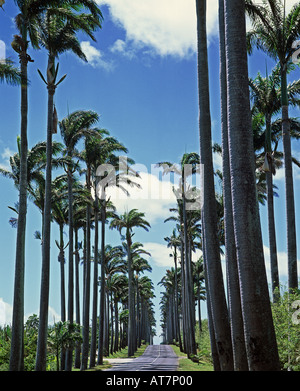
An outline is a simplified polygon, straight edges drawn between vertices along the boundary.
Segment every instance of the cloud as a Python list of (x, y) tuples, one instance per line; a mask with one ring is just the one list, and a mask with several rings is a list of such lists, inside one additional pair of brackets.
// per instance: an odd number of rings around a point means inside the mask
[[(126, 31), (126, 38), (123, 44), (121, 53), (127, 53), (125, 47), (132, 51), (134, 46), (137, 50), (151, 48), (153, 54), (164, 56), (170, 55), (177, 56), (181, 58), (189, 56), (196, 52), (197, 33), (196, 32), (196, 9), (194, 0), (129, 0), (125, 1), (115, 0), (97, 0), (98, 5), (108, 5), (113, 21), (120, 26)], [(207, 29), (209, 38), (218, 34), (218, 0), (211, 0), (208, 2), (207, 17)], [(120, 40), (115, 44), (120, 45)]]
[(12, 306), (9, 304), (5, 302), (4, 302), (2, 298), (0, 298), (0, 326), (8, 325), (12, 323)]
[(91, 45), (89, 41), (82, 41), (80, 45), (81, 45), (81, 49), (85, 55), (90, 65), (95, 68), (102, 68), (108, 71), (112, 70), (113, 66), (112, 62), (106, 61), (103, 59), (103, 55), (100, 50)]
[[(288, 262), (287, 253), (285, 252), (277, 252), (278, 264), (279, 279), (281, 280), (282, 279), (286, 280), (288, 276)], [(265, 244), (264, 247), (264, 254), (265, 258), (266, 270), (269, 284), (271, 282), (271, 278), (270, 257), (270, 249)], [(298, 258), (297, 262), (298, 270), (300, 270), (300, 261)]]
[[(145, 243), (144, 244), (144, 249), (150, 253), (151, 255), (151, 259), (155, 264), (155, 266), (169, 268), (174, 267), (174, 259), (172, 253), (172, 249), (168, 248), (166, 244), (162, 244), (154, 242), (147, 242)], [(192, 260), (195, 262), (202, 255), (202, 251), (200, 250), (195, 250), (197, 251), (192, 253)], [(178, 262), (178, 266), (180, 267), (180, 262)], [(180, 255), (178, 252), (178, 256)], [(169, 255), (171, 254), (172, 256)]]
[[(121, 213), (133, 209), (137, 209), (141, 212), (145, 213), (145, 218), (152, 224), (158, 221), (162, 221), (170, 215), (169, 208), (176, 206), (176, 199), (172, 190), (173, 183), (167, 180), (160, 180), (157, 176), (152, 173), (140, 172), (140, 178), (135, 178), (135, 182), (139, 184), (141, 188), (125, 186), (131, 195), (128, 196), (117, 188), (110, 188), (107, 192), (108, 197), (110, 197), (112, 202)], [(132, 167), (137, 171), (137, 165)]]
[(11, 167), (10, 166), (10, 157), (14, 155), (14, 153), (15, 152), (11, 151), (7, 146), (2, 154), (1, 152), (1, 157), (3, 161), (0, 164), (0, 168), (10, 171)]

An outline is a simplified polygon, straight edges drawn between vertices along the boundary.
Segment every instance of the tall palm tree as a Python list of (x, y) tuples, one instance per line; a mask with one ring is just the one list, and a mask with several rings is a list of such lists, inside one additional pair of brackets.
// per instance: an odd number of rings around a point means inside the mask
[(5, 59), (5, 60), (0, 59), (0, 82), (5, 82), (9, 84), (14, 86), (22, 84), (21, 83), (21, 77), (20, 70), (14, 66), (14, 65), (13, 61), (9, 59)]
[(126, 212), (122, 215), (118, 216), (111, 221), (110, 227), (111, 229), (116, 228), (122, 236), (123, 229), (125, 231), (125, 235), (128, 251), (127, 257), (128, 267), (128, 307), (129, 311), (128, 332), (128, 357), (133, 356), (134, 352), (135, 329), (134, 316), (134, 302), (133, 277), (132, 260), (131, 253), (132, 243), (133, 229), (139, 227), (144, 229), (148, 231), (151, 225), (144, 218), (145, 214), (140, 211), (139, 213), (137, 209), (133, 209), (128, 212)]
[(45, 47), (48, 52), (48, 56), (47, 75), (45, 79), (39, 70), (39, 72), (43, 80), (47, 86), (48, 94), (48, 111), (47, 134), (47, 153), (46, 182), (43, 239), (43, 255), (40, 308), (40, 316), (38, 346), (37, 351), (36, 370), (45, 370), (46, 364), (46, 352), (48, 317), (49, 283), (50, 247), (50, 232), (51, 198), (51, 180), (52, 152), (51, 148), (52, 142), (52, 134), (56, 133), (55, 124), (55, 117), (54, 96), (56, 88), (63, 81), (65, 75), (57, 82), (58, 67), (58, 63), (55, 67), (55, 59), (61, 54), (68, 51), (72, 51), (80, 58), (86, 61), (86, 56), (82, 51), (76, 33), (79, 29), (87, 34), (94, 39), (92, 32), (96, 26), (101, 27), (100, 20), (101, 14), (99, 9), (98, 15), (76, 13), (68, 6), (63, 4), (60, 8), (54, 7), (47, 10), (40, 22), (40, 39), (41, 45)]
[(279, 61), (281, 74), (281, 97), (282, 119), (282, 134), (285, 169), (286, 203), (287, 231), (288, 272), (288, 284), (290, 289), (296, 289), (298, 286), (297, 261), (296, 229), (295, 218), (294, 191), (292, 161), (291, 142), (287, 80), (288, 66), (296, 49), (294, 45), (300, 37), (300, 2), (297, 2), (287, 15), (286, 8), (286, 1), (276, 0), (263, 0), (263, 6), (256, 6), (250, 15), (253, 23), (253, 28), (248, 34), (248, 40), (250, 53), (254, 47), (262, 50), (275, 60)]
[(34, 49), (38, 49), (38, 41), (37, 30), (39, 17), (50, 5), (59, 5), (60, 1), (56, 0), (15, 0), (15, 3), (19, 10), (19, 14), (15, 17), (15, 22), (18, 33), (14, 38), (12, 45), (13, 49), (18, 53), (20, 62), (21, 90), (21, 126), (20, 135), (21, 139), (20, 148), (20, 169), (19, 192), (19, 212), (17, 232), (14, 292), (12, 328), (12, 338), (10, 360), (10, 370), (14, 371), (18, 371), (22, 370), (24, 365), (23, 352), (23, 333), (24, 311), (24, 283), (25, 261), (25, 240), (27, 205), (27, 154), (28, 150), (27, 129), (28, 101), (28, 62), (34, 62), (27, 52), (30, 43)]
[(228, 119), (227, 106), (227, 88), (226, 65), (225, 42), (224, 2), (224, 0), (219, 0), (219, 23), (220, 45), (220, 76), (221, 98), (221, 115), (222, 137), (222, 165), (223, 169), (222, 173), (223, 185), (224, 221), (225, 245), (225, 256), (226, 258), (228, 301), (233, 352), (234, 366), (234, 370), (248, 370), (248, 366), (245, 347), (244, 331), (241, 304), (237, 260), (232, 211), (232, 201), (228, 141), (228, 127), (227, 123)]
[(177, 336), (176, 336), (179, 343), (180, 351), (183, 351), (181, 338), (180, 327), (180, 322), (178, 310), (179, 309), (178, 296), (178, 280), (177, 276), (178, 272), (177, 261), (177, 251), (180, 247), (180, 238), (176, 233), (176, 229), (173, 229), (172, 235), (169, 237), (165, 237), (164, 239), (167, 243), (167, 247), (172, 249), (173, 251), (173, 255), (175, 271), (175, 315), (177, 327)]
[[(97, 136), (97, 133), (91, 127), (97, 122), (99, 118), (98, 114), (92, 111), (75, 111), (62, 120), (59, 124), (63, 141), (66, 148), (65, 151), (65, 156), (66, 160), (65, 169), (68, 180), (68, 203), (69, 201), (68, 210), (69, 232), (69, 248), (68, 261), (69, 265), (68, 286), (68, 320), (72, 325), (73, 321), (74, 302), (73, 298), (74, 290), (74, 280), (73, 276), (74, 268), (73, 255), (74, 247), (73, 230), (74, 232), (73, 217), (73, 175), (76, 169), (73, 160), (74, 155), (77, 153), (76, 148), (77, 144), (82, 138), (93, 135)], [(67, 352), (66, 363), (66, 370), (70, 371), (72, 366), (72, 352), (70, 348)]]
[(246, 348), (249, 370), (279, 370), (279, 363), (277, 347), (271, 311), (264, 260), (262, 239), (256, 190), (254, 151), (251, 120), (248, 79), (246, 40), (245, 3), (238, 0), (225, 0), (225, 38), (227, 73), (228, 133), (233, 214), (233, 219), (237, 253), (237, 259), (238, 265)]
[[(139, 176), (135, 171), (130, 168), (130, 165), (135, 163), (132, 159), (116, 155), (115, 152), (121, 152), (128, 153), (127, 149), (113, 137), (107, 137), (102, 145), (100, 159), (95, 162), (100, 165), (96, 168), (95, 179), (95, 188), (96, 200), (99, 199), (101, 211), (101, 257), (104, 258), (105, 240), (105, 226), (107, 217), (107, 208), (108, 204), (107, 199), (107, 188), (116, 186), (128, 195), (130, 194), (124, 185), (140, 187), (141, 186), (130, 178)], [(103, 363), (103, 350), (104, 312), (105, 300), (104, 295), (105, 291), (104, 266), (102, 263), (101, 266), (100, 313), (98, 356), (98, 365)], [(90, 353), (93, 359), (94, 352)], [(96, 323), (96, 318), (93, 322)]]
[(215, 195), (214, 182), (214, 176), (212, 154), (210, 104), (209, 99), (210, 94), (209, 89), (207, 46), (206, 19), (206, 1), (196, 0), (197, 18), (198, 54), (199, 115), (200, 149), (200, 159), (202, 166), (202, 206), (201, 211), (203, 240), (205, 244), (204, 259), (207, 271), (209, 295), (212, 312), (215, 337), (218, 349), (220, 365), (222, 370), (233, 370), (233, 359), (231, 338), (227, 307), (220, 259), (219, 242), (217, 234), (217, 220)]
[(173, 172), (179, 175), (179, 189), (173, 189), (177, 202), (181, 207), (180, 217), (182, 226), (181, 232), (182, 244), (181, 249), (183, 281), (182, 287), (184, 295), (184, 323), (186, 323), (186, 328), (185, 349), (188, 354), (196, 354), (196, 347), (193, 316), (192, 301), (192, 286), (191, 261), (189, 252), (187, 215), (187, 211), (195, 208), (194, 198), (196, 197), (194, 192), (188, 187), (187, 180), (188, 176), (195, 174), (198, 170), (200, 159), (198, 154), (194, 152), (190, 153), (186, 153), (182, 156), (179, 167), (169, 162), (162, 162), (158, 163), (158, 167), (163, 167), (163, 174), (167, 174)]
[[(260, 72), (255, 79), (249, 79), (251, 91), (251, 96), (253, 103), (253, 108), (264, 115), (266, 125), (265, 134), (265, 143), (264, 147), (265, 155), (265, 163), (263, 166), (265, 173), (267, 185), (268, 222), (271, 269), (272, 292), (279, 290), (279, 281), (276, 238), (273, 193), (273, 176), (276, 172), (274, 158), (275, 150), (272, 149), (272, 124), (272, 117), (280, 111), (281, 107), (281, 88), (280, 67), (276, 66), (273, 70), (270, 76), (262, 77)], [(291, 106), (299, 106), (300, 101), (297, 97), (300, 92), (300, 82), (296, 81), (287, 86), (288, 101)], [(273, 299), (277, 299), (276, 298), (273, 292)]]

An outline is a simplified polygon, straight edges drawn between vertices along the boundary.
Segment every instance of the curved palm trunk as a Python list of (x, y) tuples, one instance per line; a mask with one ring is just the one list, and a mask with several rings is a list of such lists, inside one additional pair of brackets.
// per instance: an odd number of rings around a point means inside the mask
[[(25, 262), (25, 244), (26, 226), (27, 204), (27, 155), (28, 151), (27, 130), (28, 101), (27, 76), (27, 67), (28, 61), (26, 48), (24, 48), (20, 55), (21, 81), (21, 137), (20, 160), (19, 204), (19, 211), (17, 232), (14, 290), (13, 312), (12, 319), (12, 327), (11, 346), (9, 367), (10, 371), (20, 371), (24, 369), (23, 338), (24, 316), (24, 284)], [(23, 27), (22, 36), (24, 44), (27, 40), (27, 29)]]
[(96, 192), (95, 194), (95, 226), (94, 249), (94, 264), (93, 287), (93, 296), (92, 319), (92, 327), (91, 338), (90, 361), (90, 367), (95, 367), (96, 351), (97, 329), (97, 311), (98, 289), (98, 232), (98, 206), (99, 202)]
[(237, 263), (236, 247), (234, 233), (233, 217), (231, 191), (230, 169), (228, 139), (227, 112), (227, 90), (226, 67), (225, 40), (224, 7), (224, 0), (219, 0), (219, 19), (220, 41), (220, 57), (221, 61), (220, 70), (221, 98), (221, 112), (222, 134), (222, 151), (223, 173), (223, 191), (224, 213), (225, 244), (226, 252), (227, 283), (228, 293), (228, 300), (230, 312), (230, 322), (232, 339), (234, 366), (235, 371), (248, 371), (248, 366), (247, 359), (244, 336), (244, 331), (241, 304), (238, 272)]
[(282, 131), (283, 145), (285, 169), (286, 204), (287, 228), (287, 239), (288, 261), (288, 283), (289, 289), (298, 289), (297, 257), (296, 230), (295, 219), (294, 189), (293, 180), (292, 156), (291, 149), (290, 124), (288, 106), (287, 81), (287, 76), (286, 65), (282, 65), (281, 75), (282, 105)]
[(54, 56), (49, 54), (47, 71), (48, 79), (48, 113), (47, 136), (46, 152), (47, 158), (46, 167), (45, 190), (44, 216), (43, 221), (43, 236), (42, 259), (42, 269), (41, 286), (40, 303), (39, 326), (35, 371), (46, 371), (47, 346), (48, 322), (49, 291), (50, 279), (50, 250), (51, 228), (51, 194), (52, 172), (52, 144), (53, 122), (53, 112), (54, 102), (55, 86), (50, 82), (49, 75), (54, 64)]
[(250, 370), (279, 370), (279, 360), (270, 304), (264, 260), (262, 239), (256, 190), (255, 169), (253, 139), (251, 125), (246, 44), (245, 3), (238, 0), (225, 0), (225, 19), (228, 98), (228, 129), (231, 181), (232, 193), (233, 217), (237, 254), (245, 337), (248, 365)]
[(202, 195), (203, 204), (201, 214), (202, 220), (205, 230), (204, 240), (205, 244), (206, 262), (208, 281), (208, 287), (210, 295), (213, 324), (215, 333), (216, 345), (218, 350), (220, 366), (222, 370), (233, 370), (233, 357), (230, 331), (223, 279), (221, 267), (219, 244), (217, 233), (217, 223), (213, 164), (212, 159), (211, 126), (209, 95), (209, 83), (208, 70), (207, 47), (206, 20), (206, 1), (196, 0), (198, 28), (198, 72), (199, 94), (199, 106), (200, 118), (199, 122), (200, 138), (200, 161), (202, 165), (202, 180), (203, 182)]

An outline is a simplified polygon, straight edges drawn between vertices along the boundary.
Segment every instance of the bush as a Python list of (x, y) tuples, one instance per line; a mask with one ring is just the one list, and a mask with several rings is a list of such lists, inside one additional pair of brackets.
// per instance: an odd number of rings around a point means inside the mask
[(300, 291), (298, 290), (292, 293), (288, 293), (286, 289), (276, 303), (272, 303), (272, 309), (275, 329), (281, 366), (283, 370), (287, 370), (300, 371), (300, 324), (296, 324), (293, 316), (296, 310), (292, 308), (292, 304), (299, 300), (300, 300)]

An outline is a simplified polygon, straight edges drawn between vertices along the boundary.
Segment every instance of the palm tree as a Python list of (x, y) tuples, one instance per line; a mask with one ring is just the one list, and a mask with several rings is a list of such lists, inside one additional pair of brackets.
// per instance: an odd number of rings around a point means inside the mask
[(231, 337), (228, 316), (220, 259), (219, 242), (217, 234), (217, 221), (214, 182), (214, 176), (212, 156), (211, 127), (209, 92), (208, 63), (207, 52), (206, 17), (206, 1), (196, 0), (197, 14), (198, 54), (199, 117), (200, 145), (200, 159), (202, 166), (202, 179), (203, 183), (202, 192), (202, 206), (201, 210), (203, 243), (205, 243), (204, 260), (207, 271), (209, 296), (213, 319), (215, 337), (218, 349), (220, 365), (222, 370), (233, 370), (233, 361)]
[(225, 0), (225, 39), (227, 70), (228, 134), (233, 214), (233, 219), (237, 252), (237, 261), (238, 265), (246, 348), (249, 370), (279, 370), (279, 363), (277, 347), (271, 311), (264, 260), (262, 239), (256, 190), (255, 169), (253, 139), (251, 128), (251, 120), (248, 79), (245, 15), (245, 3), (238, 0)]
[(196, 347), (193, 316), (192, 301), (192, 287), (191, 264), (189, 249), (188, 236), (187, 211), (195, 209), (195, 202), (196, 194), (193, 190), (193, 188), (188, 188), (187, 181), (188, 176), (196, 173), (198, 169), (200, 161), (198, 153), (193, 152), (191, 153), (186, 153), (182, 156), (179, 167), (169, 162), (164, 162), (158, 163), (158, 166), (163, 167), (163, 174), (167, 174), (173, 172), (179, 175), (180, 180), (179, 185), (179, 189), (173, 189), (178, 205), (180, 205), (180, 214), (181, 234), (182, 250), (181, 248), (183, 281), (182, 287), (185, 299), (184, 314), (184, 325), (186, 322), (186, 334), (187, 338), (184, 339), (184, 346), (188, 354), (196, 354)]
[(172, 235), (169, 237), (165, 237), (164, 239), (167, 243), (167, 247), (172, 249), (173, 251), (173, 255), (175, 270), (175, 315), (177, 327), (177, 340), (179, 343), (180, 351), (183, 351), (181, 338), (180, 327), (180, 323), (178, 309), (179, 309), (178, 296), (178, 280), (177, 276), (178, 272), (177, 261), (177, 249), (180, 248), (180, 238), (176, 233), (176, 229), (173, 229)]
[(134, 302), (133, 277), (132, 260), (131, 253), (132, 243), (133, 229), (139, 227), (144, 229), (148, 231), (151, 225), (144, 218), (145, 214), (140, 211), (139, 213), (137, 209), (133, 209), (128, 212), (126, 212), (122, 215), (115, 217), (111, 222), (110, 227), (111, 229), (116, 228), (122, 236), (123, 229), (125, 231), (125, 235), (128, 251), (127, 257), (128, 267), (128, 307), (129, 311), (128, 332), (128, 357), (133, 356), (134, 352), (135, 338), (134, 306)]
[(254, 46), (268, 54), (272, 58), (279, 61), (281, 74), (281, 97), (282, 119), (282, 134), (284, 155), (285, 171), (286, 201), (287, 231), (288, 273), (288, 284), (290, 289), (296, 289), (298, 285), (296, 233), (294, 195), (291, 144), (290, 124), (289, 115), (289, 106), (287, 82), (287, 76), (289, 64), (292, 60), (293, 53), (297, 50), (294, 46), (300, 35), (300, 4), (299, 2), (293, 6), (290, 12), (286, 15), (286, 2), (282, 3), (282, 0), (263, 0), (263, 7), (255, 6), (255, 12), (250, 15), (253, 23), (253, 28), (248, 34), (248, 40), (250, 52)]
[[(266, 125), (265, 134), (265, 143), (264, 147), (265, 155), (265, 161), (264, 168), (267, 184), (268, 221), (271, 269), (272, 292), (278, 291), (279, 287), (279, 282), (276, 237), (275, 224), (273, 197), (273, 176), (276, 172), (274, 162), (274, 157), (275, 151), (272, 150), (272, 126), (272, 116), (280, 111), (281, 107), (281, 90), (280, 67), (276, 66), (270, 75), (263, 78), (259, 73), (254, 80), (250, 78), (249, 82), (251, 90), (251, 97), (253, 101), (253, 108), (264, 115)], [(297, 81), (287, 86), (288, 101), (291, 106), (298, 106), (300, 102), (297, 97), (300, 92), (300, 82)], [(273, 292), (273, 299), (276, 299)]]
[[(95, 188), (96, 200), (100, 199), (101, 215), (101, 243), (102, 259), (104, 258), (105, 240), (105, 225), (107, 217), (107, 188), (115, 186), (122, 190), (125, 194), (130, 195), (124, 184), (131, 186), (141, 187), (130, 178), (139, 176), (135, 171), (130, 168), (130, 165), (135, 163), (132, 159), (116, 155), (115, 152), (121, 152), (128, 153), (127, 149), (113, 137), (107, 137), (102, 145), (100, 159), (95, 161), (95, 163), (100, 165), (96, 168), (95, 179)], [(103, 364), (103, 349), (104, 313), (105, 299), (104, 295), (105, 291), (104, 267), (101, 263), (100, 315), (100, 322), (99, 326), (100, 330), (99, 334), (98, 365)], [(91, 355), (93, 359), (94, 352)], [(92, 322), (95, 323), (96, 319)]]
[(20, 70), (14, 66), (14, 65), (13, 61), (9, 59), (4, 59), (6, 60), (0, 60), (0, 82), (5, 82), (9, 84), (14, 86), (22, 84), (21, 83), (21, 77)]
[(27, 87), (28, 73), (28, 62), (33, 62), (27, 51), (30, 43), (34, 49), (38, 49), (38, 42), (37, 29), (39, 16), (51, 5), (56, 5), (61, 2), (57, 0), (52, 1), (48, 0), (14, 0), (20, 12), (15, 19), (15, 23), (19, 34), (14, 36), (12, 44), (13, 49), (18, 53), (20, 62), (21, 90), (21, 126), (20, 135), (21, 139), (20, 148), (20, 169), (19, 192), (19, 214), (17, 231), (15, 273), (13, 310), (12, 331), (12, 338), (10, 360), (10, 370), (14, 371), (18, 371), (22, 370), (24, 365), (23, 352), (23, 333), (24, 311), (24, 283), (25, 261), (25, 240), (27, 205), (27, 154), (28, 150), (27, 129), (28, 99), (28, 91)]
[[(68, 199), (69, 203), (68, 208), (69, 234), (69, 252), (68, 259), (69, 265), (68, 288), (68, 320), (72, 325), (73, 321), (74, 302), (73, 297), (74, 287), (73, 270), (74, 272), (73, 257), (74, 246), (73, 233), (74, 229), (73, 220), (73, 175), (76, 169), (76, 166), (73, 161), (73, 156), (77, 153), (75, 148), (77, 144), (82, 138), (93, 135), (97, 136), (97, 132), (90, 128), (97, 122), (99, 118), (98, 114), (92, 111), (75, 111), (62, 120), (59, 124), (62, 138), (66, 148), (65, 155), (66, 160), (65, 169), (68, 180)], [(68, 349), (66, 360), (66, 370), (71, 370), (72, 364), (72, 352)]]
[(61, 8), (49, 8), (40, 22), (40, 37), (41, 45), (45, 47), (48, 52), (47, 81), (43, 76), (39, 70), (39, 72), (48, 89), (48, 113), (47, 136), (47, 156), (45, 198), (45, 204), (43, 238), (43, 255), (41, 291), (41, 301), (38, 346), (37, 353), (36, 370), (45, 370), (46, 362), (46, 353), (48, 313), (49, 287), (50, 244), (50, 226), (51, 204), (51, 180), (52, 152), (51, 148), (52, 142), (52, 134), (57, 132), (56, 128), (57, 119), (55, 118), (56, 112), (54, 105), (54, 96), (56, 88), (64, 79), (66, 75), (57, 82), (58, 67), (58, 63), (55, 67), (55, 59), (61, 54), (67, 51), (72, 51), (80, 58), (86, 61), (85, 55), (82, 51), (76, 33), (79, 29), (90, 35), (90, 37), (94, 39), (92, 32), (96, 26), (101, 28), (100, 19), (101, 15), (100, 11), (95, 15), (87, 15), (76, 12), (72, 12), (71, 8), (62, 4)]

